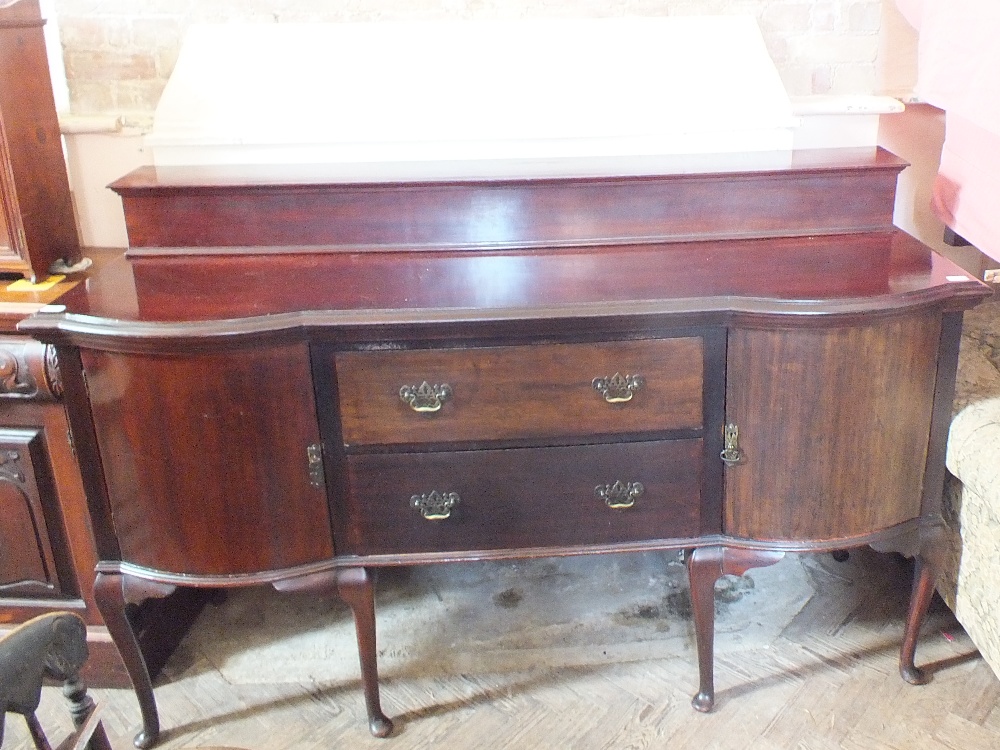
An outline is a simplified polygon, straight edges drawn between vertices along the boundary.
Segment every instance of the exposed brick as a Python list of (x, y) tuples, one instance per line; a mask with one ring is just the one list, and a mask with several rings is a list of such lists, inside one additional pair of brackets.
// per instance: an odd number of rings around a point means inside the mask
[(156, 51), (154, 54), (155, 66), (157, 73), (157, 77), (161, 79), (165, 82), (171, 75), (176, 65), (179, 54), (179, 48), (175, 47), (168, 47)]
[(101, 114), (115, 112), (116, 108), (111, 87), (105, 82), (96, 82), (77, 79), (69, 79), (68, 84), (73, 113), (82, 115)]
[(787, 41), (780, 35), (765, 36), (765, 43), (768, 53), (776, 67), (781, 67), (787, 63), (789, 57)]
[(878, 50), (878, 37), (868, 35), (860, 36), (829, 33), (794, 37), (788, 39), (790, 57), (798, 62), (833, 63), (865, 63), (874, 64)]
[(873, 34), (878, 33), (881, 27), (882, 5), (878, 2), (858, 2), (848, 8), (848, 31), (856, 33), (866, 33)]
[(95, 49), (100, 48), (107, 44), (108, 34), (108, 20), (89, 17), (59, 17), (61, 42), (64, 46), (70, 49)]
[(118, 109), (123, 112), (141, 113), (154, 111), (166, 84), (165, 80), (156, 79), (147, 81), (121, 81), (116, 83), (114, 87)]
[(871, 93), (877, 90), (877, 72), (871, 65), (837, 65), (834, 69), (831, 89), (829, 93), (838, 94)]
[(795, 3), (791, 4), (775, 4), (766, 8), (761, 17), (762, 30), (766, 35), (770, 32), (778, 32), (782, 33), (789, 32), (802, 33), (810, 30), (812, 8), (810, 3)]
[(782, 81), (787, 92), (790, 96), (804, 96), (814, 93), (812, 89), (814, 68), (810, 66), (802, 65), (787, 65), (779, 68), (779, 74)]
[(337, 0), (103, 0), (54, 0), (59, 19), (74, 112), (120, 114), (114, 108), (128, 108), (131, 113), (146, 105), (151, 112), (163, 83), (175, 65), (184, 31), (191, 23), (224, 20), (268, 22), (330, 22), (457, 18), (509, 18), (749, 14), (758, 18), (766, 44), (790, 95), (805, 95), (824, 88), (847, 93), (867, 93), (874, 89), (867, 82), (874, 72), (882, 0), (630, 0)]
[(115, 81), (146, 80), (155, 78), (157, 74), (154, 57), (148, 53), (133, 53), (111, 50), (73, 51), (66, 50), (64, 56), (68, 79), (76, 79), (94, 81)]
[(829, 66), (822, 66), (813, 70), (811, 84), (811, 94), (830, 94), (833, 88), (833, 72)]
[(834, 31), (837, 25), (838, 11), (838, 5), (833, 3), (825, 2), (812, 3), (810, 29), (817, 32), (827, 32)]
[(132, 20), (129, 30), (129, 43), (131, 48), (137, 51), (145, 51), (150, 52), (167, 48), (179, 49), (183, 36), (183, 27), (179, 20), (171, 17), (144, 17)]

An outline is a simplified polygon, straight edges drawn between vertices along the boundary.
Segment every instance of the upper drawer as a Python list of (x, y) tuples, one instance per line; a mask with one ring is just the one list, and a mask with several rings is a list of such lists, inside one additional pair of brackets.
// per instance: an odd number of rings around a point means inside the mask
[[(698, 428), (702, 427), (703, 339), (696, 337), (580, 344), (553, 344), (461, 349), (338, 353), (336, 363), (344, 442), (348, 446), (366, 444), (395, 444), (596, 435)], [(610, 381), (617, 375), (617, 385), (633, 386), (601, 393), (594, 380)], [(425, 393), (412, 397), (413, 405), (403, 399), (426, 384)]]

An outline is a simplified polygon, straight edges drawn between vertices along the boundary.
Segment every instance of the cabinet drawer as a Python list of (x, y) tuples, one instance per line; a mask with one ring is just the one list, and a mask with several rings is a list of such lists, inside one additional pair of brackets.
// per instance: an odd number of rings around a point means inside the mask
[[(617, 434), (700, 428), (702, 423), (703, 339), (694, 337), (653, 340), (461, 349), (339, 353), (336, 360), (344, 441), (346, 445), (395, 444)], [(595, 388), (594, 379), (612, 379), (615, 375), (642, 379), (632, 390), (610, 391), (606, 398)], [(419, 390), (426, 382), (428, 390), (447, 391), (436, 404), (434, 395), (410, 405), (402, 399), (401, 389)]]
[[(336, 540), (341, 552), (364, 554), (524, 548), (622, 542), (649, 539), (697, 536), (699, 529), (701, 439), (582, 446), (451, 452), (352, 455), (347, 458), (349, 486), (344, 508), (345, 538)], [(458, 496), (454, 507), (433, 507), (436, 496)], [(597, 487), (609, 489), (607, 500), (598, 494)], [(621, 492), (613, 491), (616, 482), (622, 483)], [(615, 504), (632, 507), (611, 508), (609, 502)]]

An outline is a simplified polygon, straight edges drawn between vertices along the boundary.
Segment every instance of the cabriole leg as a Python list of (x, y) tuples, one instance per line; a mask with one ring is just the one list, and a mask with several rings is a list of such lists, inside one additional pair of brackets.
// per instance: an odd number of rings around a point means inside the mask
[(899, 660), (899, 668), (902, 678), (907, 682), (914, 685), (926, 684), (930, 679), (930, 675), (925, 671), (915, 666), (915, 651), (920, 629), (929, 607), (935, 589), (936, 577), (934, 567), (924, 556), (918, 554), (915, 558), (914, 578), (908, 613)]
[(377, 737), (388, 737), (393, 730), (393, 723), (382, 711), (380, 704), (377, 665), (376, 636), (374, 605), (374, 582), (372, 573), (366, 568), (359, 567), (337, 570), (337, 583), (339, 595), (351, 608), (354, 615), (362, 679), (371, 734)]
[(746, 549), (733, 549), (715, 546), (691, 550), (686, 556), (699, 665), (699, 690), (692, 700), (692, 707), (701, 712), (710, 712), (714, 706), (714, 639), (715, 583), (722, 575), (742, 575), (751, 568), (773, 565), (784, 557), (784, 552)]
[(325, 595), (335, 592), (351, 609), (354, 617), (364, 693), (371, 734), (380, 738), (389, 736), (394, 728), (392, 722), (382, 711), (380, 703), (377, 667), (374, 604), (374, 576), (368, 569), (360, 567), (318, 572), (295, 578), (279, 580), (273, 583), (275, 589), (286, 592), (308, 592)]
[(687, 555), (687, 565), (698, 658), (699, 676), (699, 690), (692, 700), (692, 707), (701, 712), (710, 712), (714, 705), (714, 583), (722, 574), (722, 549), (717, 547), (695, 549)]
[(119, 573), (98, 572), (94, 585), (95, 601), (113, 640), (120, 653), (137, 697), (142, 717), (142, 730), (134, 737), (134, 745), (144, 750), (155, 745), (159, 738), (160, 725), (151, 680), (138, 640), (126, 613), (126, 606), (130, 597), (142, 599), (168, 596), (176, 587), (148, 582)]

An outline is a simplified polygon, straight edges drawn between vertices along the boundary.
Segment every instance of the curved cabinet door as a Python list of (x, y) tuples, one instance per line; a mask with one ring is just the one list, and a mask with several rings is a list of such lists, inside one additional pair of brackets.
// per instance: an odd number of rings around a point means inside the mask
[(244, 349), (171, 356), (84, 351), (83, 360), (114, 525), (124, 561), (163, 571), (207, 575), (248, 574), (291, 567), (328, 558), (334, 553), (325, 487), (310, 474), (310, 446), (320, 445), (307, 344), (297, 344), (263, 349)]
[(742, 463), (726, 469), (724, 531), (733, 537), (763, 540), (825, 541), (870, 534), (919, 516), (935, 388), (941, 324), (941, 313), (924, 311), (867, 325), (785, 330), (733, 330), (728, 341), (727, 421), (738, 425)]

